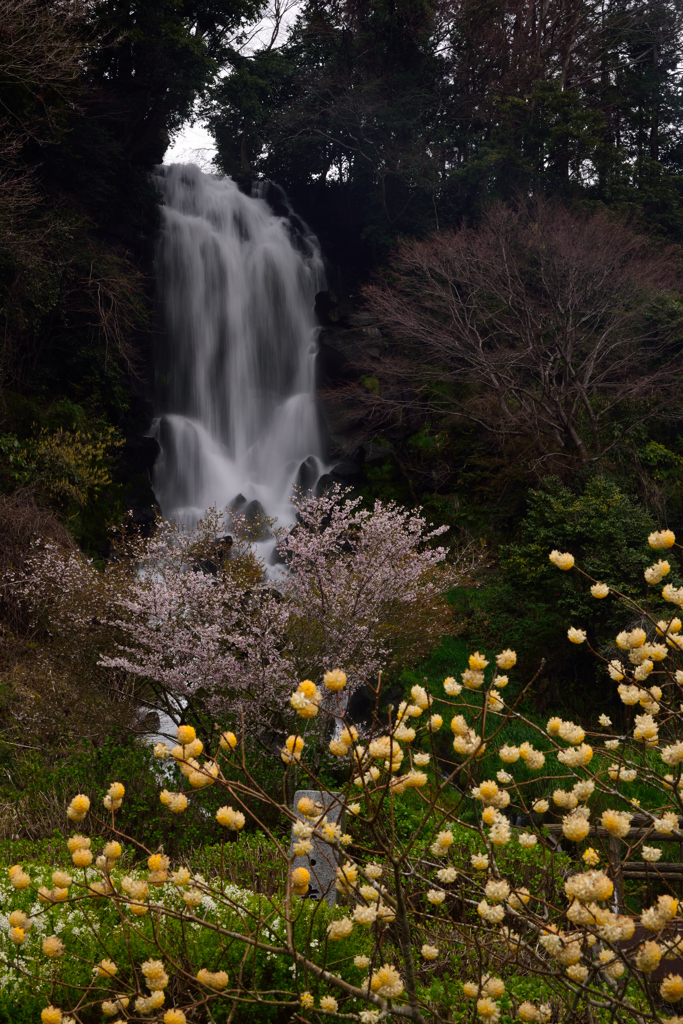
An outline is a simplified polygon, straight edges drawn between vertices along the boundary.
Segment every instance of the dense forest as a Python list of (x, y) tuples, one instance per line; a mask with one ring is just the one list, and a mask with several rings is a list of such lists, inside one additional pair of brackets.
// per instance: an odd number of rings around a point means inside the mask
[(527, 668), (549, 659), (535, 697), (552, 704), (568, 680), (577, 700), (595, 676), (580, 652), (553, 654), (567, 612), (578, 614), (599, 643), (613, 623), (547, 567), (547, 548), (571, 544), (597, 570), (618, 558), (622, 590), (642, 597), (642, 529), (679, 525), (683, 511), (681, 244), (683, 240), (683, 9), (675, 0), (476, 0), (316, 0), (267, 8), (257, 0), (15, 0), (1, 4), (0, 65), (3, 134), (0, 188), (0, 307), (2, 320), (0, 475), (4, 567), (15, 565), (36, 532), (79, 546), (103, 566), (110, 554), (110, 533), (129, 513), (143, 527), (155, 516), (149, 474), (157, 449), (148, 436), (155, 394), (155, 348), (161, 335), (154, 283), (154, 247), (160, 201), (151, 173), (184, 123), (201, 117), (216, 140), (216, 166), (248, 192), (258, 179), (276, 183), (321, 239), (330, 288), (318, 296), (320, 406), (339, 476), (369, 502), (378, 497), (424, 508), (429, 519), (486, 546), (487, 560), (476, 585), (453, 596), (459, 632), (475, 645), (515, 644)]

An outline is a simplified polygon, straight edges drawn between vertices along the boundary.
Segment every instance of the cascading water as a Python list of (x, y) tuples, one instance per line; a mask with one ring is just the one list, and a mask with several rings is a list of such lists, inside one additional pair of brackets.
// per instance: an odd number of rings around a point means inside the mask
[(276, 215), (264, 199), (245, 196), (231, 179), (204, 174), (193, 164), (160, 167), (156, 183), (165, 198), (157, 260), (166, 331), (166, 348), (160, 357), (164, 411), (153, 427), (161, 448), (152, 483), (165, 516), (193, 525), (209, 506), (248, 508), (254, 501), (282, 524), (292, 522), (291, 492), (296, 482), (310, 487), (322, 471), (322, 446), (314, 397), (317, 330), (313, 311), (316, 292), (325, 287), (323, 265), (316, 238), (293, 217)]

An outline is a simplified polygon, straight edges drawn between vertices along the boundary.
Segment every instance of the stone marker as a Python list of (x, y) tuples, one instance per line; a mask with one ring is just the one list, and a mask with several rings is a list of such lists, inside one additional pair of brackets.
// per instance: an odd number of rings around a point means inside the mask
[[(337, 849), (329, 844), (314, 837), (310, 838), (313, 844), (313, 849), (309, 855), (295, 857), (292, 868), (303, 867), (310, 872), (311, 880), (306, 898), (318, 900), (325, 899), (331, 907), (336, 903), (336, 870), (339, 862)], [(293, 810), (299, 820), (311, 824), (297, 809), (299, 800), (303, 797), (308, 797), (321, 806), (329, 822), (339, 823), (343, 830), (344, 823), (342, 817), (343, 809), (336, 794), (310, 790), (299, 790), (294, 794)], [(292, 831), (290, 846), (290, 856), (293, 856), (293, 844), (297, 841)]]

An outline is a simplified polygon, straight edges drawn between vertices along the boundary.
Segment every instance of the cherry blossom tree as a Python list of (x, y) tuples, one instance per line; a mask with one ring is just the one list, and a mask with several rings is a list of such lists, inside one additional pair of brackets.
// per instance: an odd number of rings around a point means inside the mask
[(122, 539), (103, 572), (77, 551), (65, 551), (53, 544), (38, 546), (22, 571), (11, 578), (16, 593), (30, 606), (34, 628), (44, 628), (67, 650), (87, 651), (109, 678), (141, 680), (144, 700), (177, 718), (188, 702), (212, 714), (261, 712), (264, 707), (285, 709), (292, 684), (306, 675), (318, 680), (324, 670), (347, 664), (352, 686), (397, 662), (417, 659), (451, 628), (452, 614), (445, 600), (446, 591), (466, 579), (480, 557), (472, 547), (456, 554), (434, 543), (447, 528), (430, 529), (421, 513), (377, 501), (371, 511), (361, 507), (361, 500), (336, 487), (323, 496), (296, 496), (298, 523), (278, 532), (278, 544), (286, 564), (280, 579), (270, 579), (245, 538), (244, 525), (234, 513), (232, 543), (227, 543), (223, 518), (212, 509), (193, 532), (164, 522), (152, 538)]

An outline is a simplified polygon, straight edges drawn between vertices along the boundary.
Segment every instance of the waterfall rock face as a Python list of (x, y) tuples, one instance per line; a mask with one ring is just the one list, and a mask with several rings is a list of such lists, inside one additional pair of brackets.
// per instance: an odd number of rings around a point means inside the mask
[(285, 523), (294, 520), (289, 498), (295, 482), (310, 484), (322, 471), (322, 449), (315, 395), (316, 320), (314, 314), (315, 295), (324, 287), (324, 270), (317, 239), (286, 207), (286, 197), (278, 191), (277, 213), (263, 198), (245, 196), (231, 179), (204, 174), (192, 164), (160, 167), (155, 181), (164, 198), (157, 262), (165, 327), (163, 351), (159, 355), (157, 385), (162, 411), (153, 428), (161, 450), (152, 482), (164, 515), (193, 525), (208, 507), (252, 506)]

